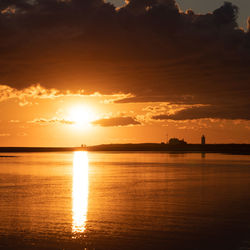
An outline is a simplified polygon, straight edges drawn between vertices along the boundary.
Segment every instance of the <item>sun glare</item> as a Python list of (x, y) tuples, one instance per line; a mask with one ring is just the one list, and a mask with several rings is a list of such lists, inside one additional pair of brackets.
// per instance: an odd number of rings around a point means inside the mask
[(69, 115), (68, 120), (72, 121), (76, 127), (86, 128), (87, 127), (91, 126), (91, 122), (95, 120), (96, 119), (95, 114), (91, 108), (86, 106), (75, 106), (77, 107), (72, 107), (69, 111)]

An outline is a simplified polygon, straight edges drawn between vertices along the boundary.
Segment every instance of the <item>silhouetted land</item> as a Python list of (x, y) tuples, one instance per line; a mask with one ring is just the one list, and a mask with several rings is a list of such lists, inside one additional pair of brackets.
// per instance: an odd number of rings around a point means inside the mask
[(16, 157), (16, 156), (2, 155), (0, 155), (0, 158), (9, 158)]
[(190, 153), (190, 152), (213, 153), (222, 153), (231, 154), (250, 155), (250, 144), (210, 144), (202, 145), (198, 144), (176, 145), (163, 144), (151, 143), (144, 143), (140, 144), (107, 144), (85, 147), (26, 147), (0, 147), (0, 152), (61, 152), (81, 150), (94, 151), (146, 151), (171, 152), (176, 153), (180, 152), (184, 153), (186, 152)]

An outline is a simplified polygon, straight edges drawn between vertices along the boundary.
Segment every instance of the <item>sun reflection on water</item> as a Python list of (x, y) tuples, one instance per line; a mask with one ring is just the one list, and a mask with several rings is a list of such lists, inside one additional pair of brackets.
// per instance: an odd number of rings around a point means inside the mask
[(75, 233), (80, 233), (85, 231), (86, 227), (87, 216), (88, 204), (88, 188), (89, 184), (88, 179), (88, 156), (87, 152), (80, 151), (78, 152), (74, 152), (73, 169), (73, 186), (72, 197), (73, 201), (72, 208), (72, 232)]

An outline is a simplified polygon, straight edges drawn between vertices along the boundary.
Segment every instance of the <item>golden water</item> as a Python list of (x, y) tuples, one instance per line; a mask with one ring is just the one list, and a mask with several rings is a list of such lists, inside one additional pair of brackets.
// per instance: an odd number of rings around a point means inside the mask
[(208, 250), (212, 249), (227, 250), (241, 250), (250, 249), (250, 156), (211, 154), (203, 155), (199, 154), (135, 153), (105, 153), (69, 152), (67, 153), (17, 153), (15, 158), (0, 158), (0, 249), (133, 249)]

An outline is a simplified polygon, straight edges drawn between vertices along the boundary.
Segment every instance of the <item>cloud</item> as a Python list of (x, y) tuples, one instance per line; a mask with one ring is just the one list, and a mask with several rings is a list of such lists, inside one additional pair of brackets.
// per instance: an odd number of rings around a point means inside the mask
[(8, 133), (0, 133), (0, 137), (8, 137), (12, 135)]
[(143, 108), (144, 109), (142, 110), (147, 112), (147, 114), (155, 115), (161, 113), (162, 113), (165, 115), (172, 115), (177, 113), (183, 110), (190, 109), (190, 108), (201, 107), (205, 105), (198, 105), (200, 104), (192, 105), (175, 104), (167, 103), (161, 103), (157, 105), (150, 105)]
[(0, 102), (1, 102), (12, 99), (18, 99), (19, 101), (19, 105), (21, 106), (25, 106), (30, 104), (34, 104), (29, 100), (32, 99), (52, 99), (62, 97), (87, 97), (85, 96), (94, 97), (101, 97), (104, 99), (103, 103), (111, 103), (119, 101), (133, 96), (134, 95), (120, 93), (108, 95), (101, 95), (100, 93), (96, 92), (88, 95), (84, 93), (84, 90), (71, 91), (69, 90), (61, 91), (57, 89), (53, 88), (46, 88), (42, 86), (40, 84), (36, 84), (20, 90), (13, 88), (7, 85), (0, 85)]
[(73, 125), (76, 123), (74, 122), (69, 120), (57, 118), (48, 119), (42, 118), (38, 118), (40, 119), (35, 119), (31, 121), (28, 121), (28, 123), (34, 123), (42, 125), (45, 124), (43, 125), (54, 124), (58, 124)]
[(9, 123), (20, 123), (20, 121), (18, 120), (10, 120)]
[(106, 118), (97, 120), (92, 122), (93, 125), (98, 125), (104, 127), (124, 126), (136, 125), (140, 125), (141, 123), (133, 118), (131, 117), (112, 117), (110, 118)]
[(217, 119), (238, 120), (250, 120), (250, 115), (249, 113), (250, 105), (232, 105), (234, 106), (229, 105), (225, 105), (223, 106), (204, 106), (194, 107), (183, 109), (173, 114), (164, 114), (154, 115), (152, 118), (156, 120), (186, 120), (203, 119), (208, 118)]
[(47, 89), (43, 87), (39, 84), (36, 84), (20, 90), (11, 87), (7, 85), (0, 85), (0, 102), (10, 99), (19, 99), (21, 104), (27, 102), (27, 98), (40, 99), (50, 99), (63, 96), (66, 95), (79, 95), (83, 94), (82, 92), (76, 93), (64, 92), (66, 93), (61, 92), (58, 90), (54, 88)]
[[(42, 96), (55, 96), (69, 89), (73, 93), (83, 88), (86, 94), (92, 94), (97, 91), (104, 95), (111, 95), (115, 93), (131, 94), (125, 98), (114, 101), (119, 102), (168, 102), (188, 105), (197, 104), (211, 105), (218, 110), (217, 115), (222, 114), (222, 110), (235, 106), (242, 109), (250, 104), (249, 98), (250, 92), (250, 73), (249, 69), (250, 57), (250, 30), (246, 32), (238, 28), (237, 22), (238, 8), (227, 1), (219, 8), (210, 13), (198, 14), (191, 10), (185, 12), (181, 11), (174, 0), (130, 0), (122, 7), (117, 9), (112, 5), (101, 0), (80, 0), (62, 1), (54, 0), (46, 1), (13, 0), (0, 2), (0, 30), (1, 34), (0, 43), (0, 83), (7, 85), (17, 91), (28, 90), (27, 96), (32, 95), (28, 86), (38, 82), (53, 93), (41, 93)], [(13, 93), (6, 87), (0, 94), (0, 100)], [(230, 109), (235, 113), (231, 116), (237, 117), (237, 109)]]

